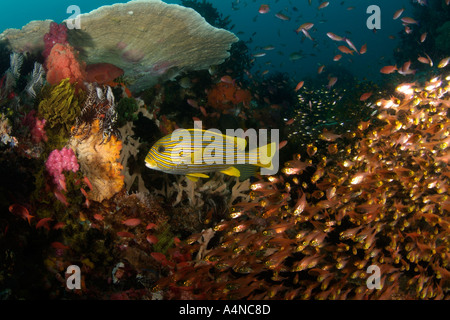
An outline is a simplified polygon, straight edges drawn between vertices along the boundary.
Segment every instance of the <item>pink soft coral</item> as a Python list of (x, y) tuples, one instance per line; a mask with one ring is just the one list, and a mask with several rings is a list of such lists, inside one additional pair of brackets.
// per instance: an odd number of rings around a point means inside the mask
[(47, 81), (52, 85), (57, 84), (62, 80), (67, 78), (70, 79), (70, 83), (78, 83), (79, 86), (82, 86), (85, 78), (85, 67), (84, 63), (78, 62), (78, 56), (75, 50), (68, 44), (60, 44), (56, 43), (52, 48), (50, 54), (47, 59), (46, 63), (47, 73)]
[(53, 179), (53, 181), (59, 190), (66, 190), (65, 177), (62, 171), (70, 171), (77, 172), (79, 169), (79, 165), (75, 154), (73, 150), (69, 148), (64, 148), (60, 151), (56, 149), (51, 152), (46, 162), (46, 167), (47, 171)]

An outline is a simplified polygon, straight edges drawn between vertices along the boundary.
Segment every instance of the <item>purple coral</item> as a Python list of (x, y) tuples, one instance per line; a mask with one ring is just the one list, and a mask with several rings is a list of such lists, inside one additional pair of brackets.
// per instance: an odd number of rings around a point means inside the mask
[(47, 142), (48, 138), (44, 129), (46, 121), (45, 119), (40, 120), (35, 116), (36, 112), (35, 110), (31, 110), (24, 118), (22, 121), (22, 124), (29, 127), (30, 129), (31, 136), (34, 143), (39, 143), (42, 141)]
[(79, 169), (79, 165), (77, 159), (73, 150), (65, 147), (60, 151), (56, 149), (51, 152), (46, 162), (46, 166), (47, 172), (53, 177), (53, 182), (57, 185), (59, 190), (66, 190), (65, 180), (65, 176), (63, 175), (63, 171), (70, 171), (77, 172)]
[(45, 48), (42, 54), (46, 60), (49, 55), (54, 45), (58, 43), (62, 44), (66, 44), (68, 43), (67, 38), (67, 26), (64, 24), (58, 24), (55, 22), (51, 22), (49, 32), (44, 35), (44, 42)]

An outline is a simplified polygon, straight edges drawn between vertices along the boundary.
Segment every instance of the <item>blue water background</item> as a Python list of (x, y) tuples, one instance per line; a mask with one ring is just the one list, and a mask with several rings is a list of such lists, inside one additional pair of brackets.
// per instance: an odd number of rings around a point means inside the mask
[[(319, 65), (341, 64), (361, 79), (365, 78), (379, 80), (381, 76), (379, 71), (382, 66), (395, 63), (392, 58), (393, 50), (397, 44), (399, 32), (404, 32), (400, 19), (392, 20), (393, 13), (402, 7), (406, 9), (402, 16), (411, 16), (410, 0), (345, 0), (331, 1), (329, 6), (321, 10), (316, 9), (321, 1), (313, 0), (311, 7), (306, 0), (269, 0), (265, 1), (247, 0), (209, 0), (224, 16), (230, 15), (232, 22), (235, 26), (232, 31), (236, 33), (242, 31), (239, 38), (245, 41), (253, 40), (248, 45), (251, 53), (263, 52), (262, 47), (269, 45), (275, 46), (274, 50), (268, 51), (266, 56), (257, 59), (252, 72), (268, 70), (270, 75), (277, 71), (288, 72), (294, 80), (300, 80), (306, 76), (316, 74)], [(0, 1), (0, 31), (9, 28), (20, 28), (31, 20), (51, 19), (58, 22), (68, 18), (67, 7), (71, 5), (79, 6), (83, 14), (104, 5), (128, 1), (98, 0), (93, 1), (77, 0), (18, 1)], [(368, 52), (363, 55), (346, 55), (338, 62), (333, 62), (333, 57), (339, 53), (337, 46), (341, 44), (331, 40), (326, 36), (327, 32), (349, 37), (358, 49), (367, 42)], [(381, 29), (375, 33), (366, 27), (366, 21), (369, 16), (366, 12), (368, 5), (378, 5), (381, 10)], [(306, 22), (315, 23), (316, 32), (311, 30), (311, 36), (318, 41), (318, 45), (313, 48), (313, 42), (307, 38), (302, 41), (303, 35), (294, 33), (298, 26)], [(262, 3), (270, 5), (270, 12), (263, 15), (257, 12)], [(302, 59), (290, 61), (289, 54), (300, 51), (305, 55)], [(274, 16), (278, 11), (290, 17), (290, 21), (283, 21)], [(180, 4), (182, 1), (166, 1), (164, 2)], [(388, 38), (395, 35), (394, 40)], [(294, 6), (299, 11), (293, 11)], [(353, 10), (346, 9), (354, 6)]]

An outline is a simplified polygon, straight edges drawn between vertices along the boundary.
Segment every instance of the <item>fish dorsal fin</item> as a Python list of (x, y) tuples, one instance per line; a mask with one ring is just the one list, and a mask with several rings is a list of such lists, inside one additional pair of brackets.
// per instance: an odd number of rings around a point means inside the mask
[[(231, 145), (233, 146), (233, 151), (235, 147), (237, 151), (238, 150), (245, 150), (247, 143), (246, 139), (244, 138), (233, 136), (226, 135), (210, 130), (206, 130), (194, 128), (195, 129), (188, 129), (189, 133), (193, 135), (196, 133), (201, 133), (203, 137), (204, 134), (205, 136), (205, 132), (208, 136), (220, 137), (221, 140), (222, 138), (223, 144), (224, 146)], [(217, 142), (217, 139), (214, 141)]]
[(277, 144), (274, 142), (271, 143), (266, 145), (249, 151), (249, 157), (253, 157), (259, 160), (257, 162), (256, 164), (257, 166), (266, 168), (270, 170), (273, 169), (272, 159), (275, 154), (277, 148)]
[(237, 168), (233, 167), (229, 167), (229, 168), (222, 170), (220, 172), (227, 175), (231, 176), (240, 177), (240, 172)]

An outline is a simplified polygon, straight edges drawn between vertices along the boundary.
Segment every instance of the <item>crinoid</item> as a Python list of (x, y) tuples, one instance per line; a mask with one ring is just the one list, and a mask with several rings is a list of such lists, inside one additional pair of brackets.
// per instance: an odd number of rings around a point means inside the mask
[(110, 86), (97, 86), (96, 84), (86, 83), (87, 92), (87, 96), (80, 115), (76, 120), (75, 126), (72, 132), (72, 136), (82, 135), (81, 141), (87, 139), (91, 132), (93, 122), (98, 119), (99, 121), (100, 132), (102, 133), (102, 139), (101, 143), (108, 142), (110, 141), (112, 135), (114, 135), (120, 139), (120, 131), (116, 128), (117, 116), (115, 105), (114, 96)]

